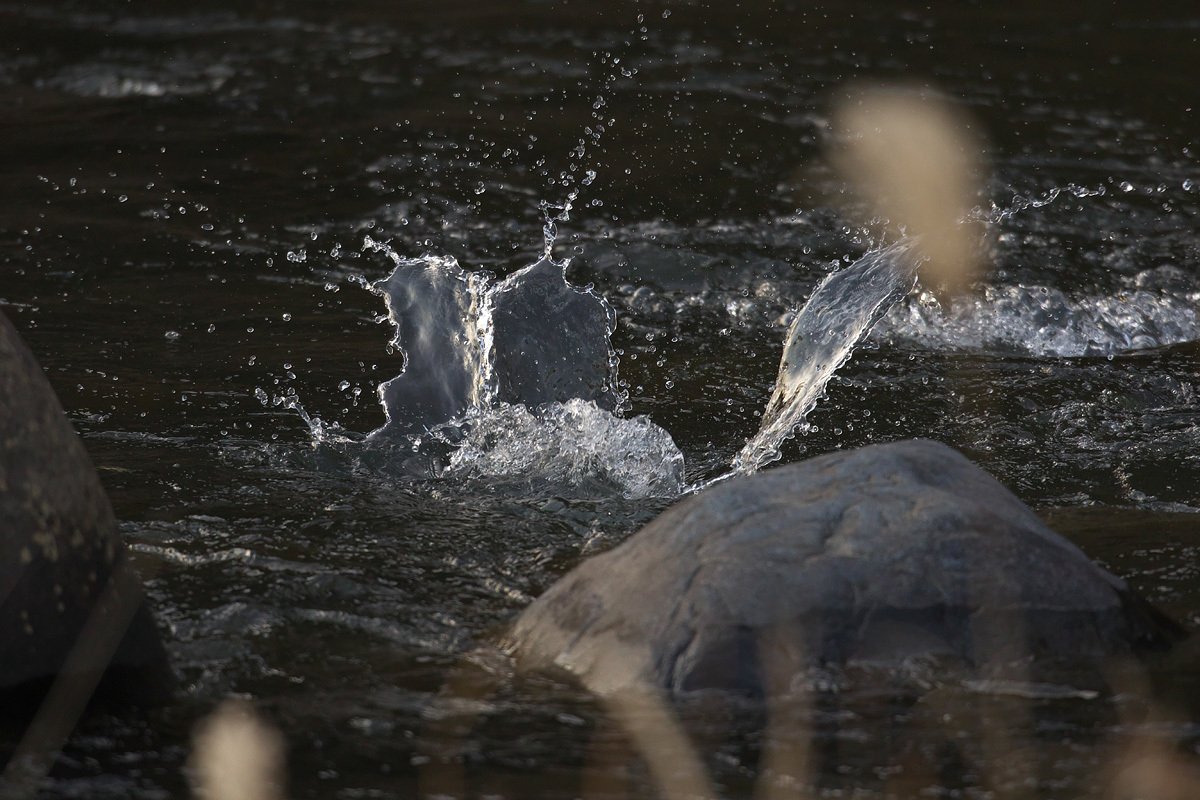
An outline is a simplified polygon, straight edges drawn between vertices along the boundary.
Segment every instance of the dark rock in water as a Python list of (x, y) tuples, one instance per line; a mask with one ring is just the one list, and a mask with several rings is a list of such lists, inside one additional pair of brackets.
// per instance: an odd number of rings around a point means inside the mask
[(125, 552), (110, 505), (93, 466), (37, 362), (8, 320), (0, 313), (0, 719), (19, 706), (27, 707), (58, 673), (89, 618), (96, 623), (95, 631), (112, 625), (106, 615), (124, 601), (127, 609), (136, 608), (127, 627), (120, 626), (113, 633), (120, 640), (100, 688), (122, 692), (122, 699), (155, 700), (165, 694), (172, 677), (152, 616), (135, 581), (122, 581), (99, 614), (94, 612)]
[(554, 585), (519, 617), (502, 644), (523, 669), (565, 670), (602, 694), (637, 684), (682, 691), (713, 687), (763, 694), (770, 663), (897, 666), (912, 657), (932, 657), (973, 668), (1019, 662), (1028, 657), (1096, 664), (1108, 657), (1169, 646), (1181, 630), (1052, 530), (995, 480), (944, 444), (917, 440), (834, 453), (751, 476), (732, 479), (677, 504), (616, 549), (586, 561)]
[(563, 263), (545, 258), (515, 273), (495, 288), (492, 315), (494, 329), (493, 351), (498, 400), (533, 408), (547, 403), (577, 398), (591, 401), (608, 410), (615, 408), (617, 397), (611, 379), (609, 338), (615, 325), (615, 313), (601, 297), (592, 292), (572, 287), (565, 278)]

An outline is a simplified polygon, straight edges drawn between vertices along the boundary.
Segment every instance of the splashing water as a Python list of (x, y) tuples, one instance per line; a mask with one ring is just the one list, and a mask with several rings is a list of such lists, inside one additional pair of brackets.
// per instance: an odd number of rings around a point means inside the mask
[[(405, 445), (419, 456), (408, 459), (422, 471), (450, 477), (520, 479), (528, 485), (567, 487), (601, 483), (632, 497), (677, 494), (682, 490), (683, 457), (668, 434), (646, 418), (622, 419), (627, 400), (617, 378), (618, 358), (610, 343), (617, 316), (605, 299), (590, 289), (573, 287), (564, 276), (569, 262), (552, 258), (559, 224), (566, 222), (582, 188), (592, 185), (598, 172), (587, 163), (589, 146), (596, 147), (615, 120), (605, 116), (606, 96), (620, 76), (632, 77), (638, 69), (623, 67), (619, 57), (607, 52), (594, 54), (607, 68), (592, 106), (590, 123), (569, 154), (570, 166), (560, 172), (556, 183), (568, 191), (561, 204), (542, 201), (544, 247), (540, 260), (497, 283), (482, 273), (467, 273), (450, 257), (405, 258), (367, 236), (363, 248), (386, 255), (395, 267), (387, 279), (362, 285), (385, 300), (388, 316), (397, 331), (390, 345), (400, 350), (405, 361), (401, 374), (377, 387), (387, 422), (366, 437), (367, 445)], [(359, 440), (308, 415), (294, 396), (275, 399), (302, 415), (318, 445), (355, 446)], [(447, 445), (450, 449), (448, 465), (438, 466)], [(436, 452), (427, 458), (423, 446)]]
[(1047, 357), (1086, 357), (1109, 356), (1200, 340), (1200, 291), (1190, 276), (1175, 266), (1164, 266), (1144, 271), (1126, 281), (1127, 287), (1115, 295), (1072, 295), (1052, 287), (1032, 285), (985, 286), (977, 297), (959, 298), (944, 306), (926, 292), (910, 298), (876, 328), (873, 336), (885, 342), (910, 342), (934, 349)]
[(396, 266), (388, 278), (368, 285), (369, 290), (383, 298), (396, 332), (391, 344), (402, 352), (405, 366), (401, 374), (377, 387), (387, 421), (372, 437), (425, 431), (462, 413), (469, 406), (482, 407), (496, 395), (490, 357), (492, 334), (485, 276), (466, 274), (453, 258), (431, 256), (419, 259), (403, 259), (388, 247), (367, 237), (363, 248), (386, 253)]
[(682, 488), (684, 458), (668, 433), (643, 416), (625, 420), (601, 409), (594, 404), (577, 398), (561, 403), (552, 403), (535, 412), (522, 405), (500, 404), (492, 408), (475, 410), (469, 418), (473, 425), (451, 457), (444, 474), (468, 479), (483, 478), (493, 490), (498, 485), (536, 492), (547, 488), (559, 492), (564, 488), (587, 489), (589, 494), (605, 494), (614, 489), (628, 497), (675, 496)]
[[(618, 492), (631, 497), (678, 494), (682, 487), (683, 457), (667, 433), (644, 417), (625, 419), (617, 415), (625, 403), (616, 375), (617, 359), (609, 341), (617, 320), (611, 306), (590, 288), (574, 288), (565, 278), (566, 261), (556, 261), (548, 255), (495, 284), (486, 275), (466, 273), (453, 258), (429, 256), (409, 260), (368, 237), (363, 247), (387, 255), (396, 266), (390, 276), (367, 287), (384, 298), (396, 333), (393, 343), (404, 355), (404, 372), (378, 387), (387, 422), (367, 437), (370, 442), (408, 442), (415, 451), (428, 441), (451, 446), (448, 464), (438, 472), (444, 477), (491, 480), (493, 484), (518, 488)], [(553, 221), (565, 219), (571, 205), (569, 199), (554, 218), (547, 214), (548, 246), (553, 243)]]
[(370, 436), (384, 438), (427, 431), (468, 411), (501, 402), (534, 407), (578, 397), (614, 411), (623, 402), (612, 368), (616, 359), (609, 343), (615, 324), (615, 312), (595, 291), (573, 287), (565, 278), (567, 262), (545, 257), (494, 284), (483, 274), (467, 274), (453, 258), (430, 256), (408, 260), (368, 237), (363, 247), (385, 253), (396, 266), (389, 277), (369, 285), (370, 290), (384, 298), (396, 333), (393, 343), (404, 355), (404, 372), (378, 388), (388, 422)]
[(1009, 206), (1003, 207), (993, 202), (990, 211), (985, 213), (980, 209), (973, 217), (993, 225), (1030, 209), (1039, 209), (1052, 204), (1065, 194), (1080, 199), (1105, 195), (1107, 191), (1103, 184), (1092, 187), (1071, 183), (1061, 187), (1055, 187), (1036, 197), (1014, 195)]
[(867, 254), (846, 269), (832, 273), (822, 280), (791, 324), (774, 389), (758, 431), (734, 458), (732, 474), (751, 473), (779, 458), (782, 443), (796, 434), (819, 399), (832, 375), (849, 357), (855, 347), (896, 303), (913, 289), (920, 260), (915, 251), (916, 241), (908, 240)]
[[(642, 415), (628, 420), (618, 415), (627, 402), (617, 379), (617, 357), (609, 342), (617, 321), (610, 305), (590, 288), (575, 288), (565, 279), (566, 262), (544, 257), (496, 284), (485, 274), (468, 273), (451, 257), (402, 258), (387, 245), (367, 237), (363, 248), (386, 255), (395, 265), (389, 277), (364, 286), (383, 298), (396, 332), (391, 343), (404, 354), (404, 372), (377, 387), (387, 422), (367, 436), (365, 444), (397, 445), (416, 454), (412, 468), (430, 476), (485, 482), (494, 489), (529, 492), (574, 490), (589, 495), (617, 492), (627, 497), (672, 496), (742, 473), (752, 473), (778, 458), (781, 444), (800, 430), (829, 380), (881, 317), (914, 287), (918, 260), (912, 239), (874, 252), (822, 280), (790, 327), (774, 391), (759, 431), (733, 460), (731, 471), (703, 484), (684, 487), (684, 457), (667, 432)], [(302, 415), (316, 444), (358, 446), (363, 438), (305, 413), (296, 396), (275, 400)], [(547, 247), (553, 244), (556, 223), (568, 217), (571, 197), (561, 206), (545, 207)]]

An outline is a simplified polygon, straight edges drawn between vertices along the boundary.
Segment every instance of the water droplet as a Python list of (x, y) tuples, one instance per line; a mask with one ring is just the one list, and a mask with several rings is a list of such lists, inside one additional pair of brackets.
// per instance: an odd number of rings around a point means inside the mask
[(349, 381), (343, 380), (338, 384), (338, 388), (340, 391), (344, 391), (348, 389), (350, 385)]
[(282, 316), (283, 321), (291, 321), (292, 317), (291, 313), (284, 312)]
[(207, 333), (211, 333), (215, 332), (216, 328), (215, 324), (211, 324), (206, 328)]
[(179, 339), (181, 335), (178, 331), (169, 330), (164, 334), (164, 338), (169, 341), (174, 341)]

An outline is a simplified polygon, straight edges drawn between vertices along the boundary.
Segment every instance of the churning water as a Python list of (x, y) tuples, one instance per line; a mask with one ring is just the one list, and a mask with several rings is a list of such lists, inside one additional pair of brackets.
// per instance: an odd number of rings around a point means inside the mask
[[(481, 481), (510, 493), (600, 496), (617, 492), (629, 498), (674, 497), (683, 491), (684, 458), (667, 432), (642, 415), (627, 420), (617, 415), (626, 403), (611, 342), (616, 315), (607, 301), (590, 289), (574, 288), (565, 278), (566, 263), (551, 258), (552, 235), (542, 258), (494, 285), (485, 274), (467, 274), (453, 258), (430, 256), (408, 260), (367, 236), (363, 249), (385, 253), (396, 266), (389, 277), (364, 286), (384, 299), (396, 334), (391, 344), (403, 353), (403, 373), (377, 386), (386, 423), (365, 437), (330, 429), (321, 419), (308, 416), (296, 395), (276, 395), (274, 404), (294, 408), (311, 428), (314, 446), (349, 450), (387, 444), (396, 455), (388, 467), (408, 469), (415, 478), (449, 477)], [(712, 480), (752, 472), (780, 457), (779, 446), (793, 435), (825, 391), (826, 384), (876, 322), (913, 288), (919, 259), (908, 242), (868, 253), (853, 265), (825, 276), (790, 325), (775, 388), (758, 431), (732, 460), (732, 470)], [(267, 394), (259, 388), (257, 395), (266, 406)]]
[[(431, 257), (407, 259), (367, 237), (365, 248), (386, 253), (396, 266), (390, 276), (366, 287), (384, 299), (397, 333), (392, 343), (404, 353), (403, 373), (378, 386), (378, 394), (387, 422), (361, 441), (368, 448), (383, 442), (405, 455), (403, 460), (423, 476), (484, 481), (492, 491), (503, 485), (508, 493), (604, 496), (615, 492), (631, 498), (675, 495), (682, 489), (683, 457), (668, 433), (643, 416), (625, 419), (616, 414), (626, 402), (617, 377), (617, 359), (610, 342), (617, 317), (605, 299), (590, 289), (574, 288), (565, 278), (566, 264), (550, 257), (551, 236), (544, 257), (495, 284), (482, 274), (466, 274), (453, 258)], [(315, 445), (355, 445), (355, 439), (343, 436), (333, 439), (320, 421), (308, 417)]]
[[(651, 796), (651, 780), (602, 709), (573, 689), (541, 678), (514, 682), (492, 697), (446, 704), (438, 697), (460, 660), (581, 558), (617, 544), (688, 488), (740, 469), (909, 436), (937, 437), (980, 463), (1089, 552), (1183, 621), (1200, 621), (1200, 344), (1200, 187), (1192, 80), (1198, 21), (1193, 3), (924, 4), (915, 12), (857, 0), (817, 11), (805, 4), (643, 3), (289, 4), (121, 5), (87, 1), (0, 6), (9, 47), (0, 52), (5, 194), (0, 192), (0, 304), (38, 355), (99, 468), (129, 542), (156, 575), (148, 584), (182, 685), (178, 704), (147, 716), (91, 718), (75, 735), (44, 789), (49, 796), (182, 797), (190, 726), (230, 692), (248, 695), (286, 732), (293, 797), (414, 797), (431, 765), (463, 765), (473, 792), (508, 797)], [(1140, 732), (1195, 750), (1195, 712), (1155, 726), (1066, 679), (1057, 689), (946, 684), (920, 703), (838, 694), (838, 675), (824, 676), (822, 704), (801, 720), (828, 756), (812, 783), (831, 796), (974, 796), (1033, 788), (1044, 797), (1097, 796), (1116, 743)], [(831, 103), (854, 80), (929, 81), (974, 113), (991, 141), (991, 170), (972, 223), (986, 230), (988, 250), (974, 294), (943, 299), (841, 211), (852, 198), (824, 161)], [(677, 709), (725, 797), (750, 797), (769, 743), (734, 711), (683, 704)], [(973, 711), (987, 708), (1019, 757), (1001, 770)], [(431, 732), (459, 705), (479, 718), (443, 744)]]

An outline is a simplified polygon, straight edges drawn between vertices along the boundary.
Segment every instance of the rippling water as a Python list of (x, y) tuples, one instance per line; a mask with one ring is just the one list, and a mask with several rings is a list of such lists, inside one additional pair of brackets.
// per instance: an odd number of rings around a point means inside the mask
[[(944, 299), (922, 286), (893, 309), (833, 378), (783, 460), (898, 438), (930, 435), (963, 450), (1095, 556), (1182, 619), (1200, 620), (1195, 538), (1200, 531), (1200, 277), (1200, 191), (1193, 81), (1200, 17), (1191, 4), (938, 4), (913, 11), (879, 4), (490, 3), (339, 4), (26, 3), (0, 6), (8, 46), (1, 51), (0, 305), (36, 351), (100, 470), (129, 542), (157, 572), (149, 587), (183, 683), (180, 703), (143, 719), (94, 718), (74, 737), (46, 789), (53, 796), (181, 796), (189, 727), (229, 692), (251, 694), (288, 737), (294, 796), (412, 796), (428, 754), (418, 742), (441, 712), (435, 698), (455, 661), (585, 555), (610, 547), (667, 506), (669, 491), (631, 500), (608, 482), (549, 474), (537, 483), (502, 478), (529, 466), (496, 444), (496, 431), (552, 437), (513, 407), (472, 430), (498, 466), (462, 458), (445, 474), (421, 477), (394, 451), (319, 443), (286, 398), (341, 433), (373, 431), (384, 423), (375, 389), (403, 369), (383, 300), (364, 288), (396, 266), (367, 237), (408, 258), (453, 256), (464, 269), (501, 280), (543, 256), (543, 203), (574, 206), (559, 224), (552, 256), (571, 259), (566, 277), (610, 302), (625, 415), (668, 433), (686, 463), (681, 485), (717, 477), (761, 424), (792, 315), (824, 277), (882, 243), (840, 211), (847, 192), (823, 159), (831, 103), (853, 80), (929, 81), (966, 106), (987, 130), (993, 171), (974, 216), (989, 235), (988, 268), (972, 298)], [(552, 682), (528, 679), (487, 700), (460, 756), (484, 795), (574, 797), (585, 790), (651, 793), (645, 772), (605, 768), (628, 760), (628, 747), (592, 701)], [(939, 763), (929, 707), (854, 695), (813, 713), (829, 756), (821, 786), (884, 795), (887, 765)], [(1035, 723), (1010, 728), (1044, 796), (1088, 794), (1129, 722), (1084, 694), (1022, 701)], [(745, 709), (680, 707), (725, 795), (750, 796), (763, 742)], [(957, 766), (928, 774), (931, 791), (984, 791), (986, 753), (972, 743)], [(983, 686), (947, 687), (957, 709), (1000, 695)], [(609, 423), (565, 407), (552, 432)], [(1197, 741), (1195, 723), (1182, 721), (1166, 735)]]

